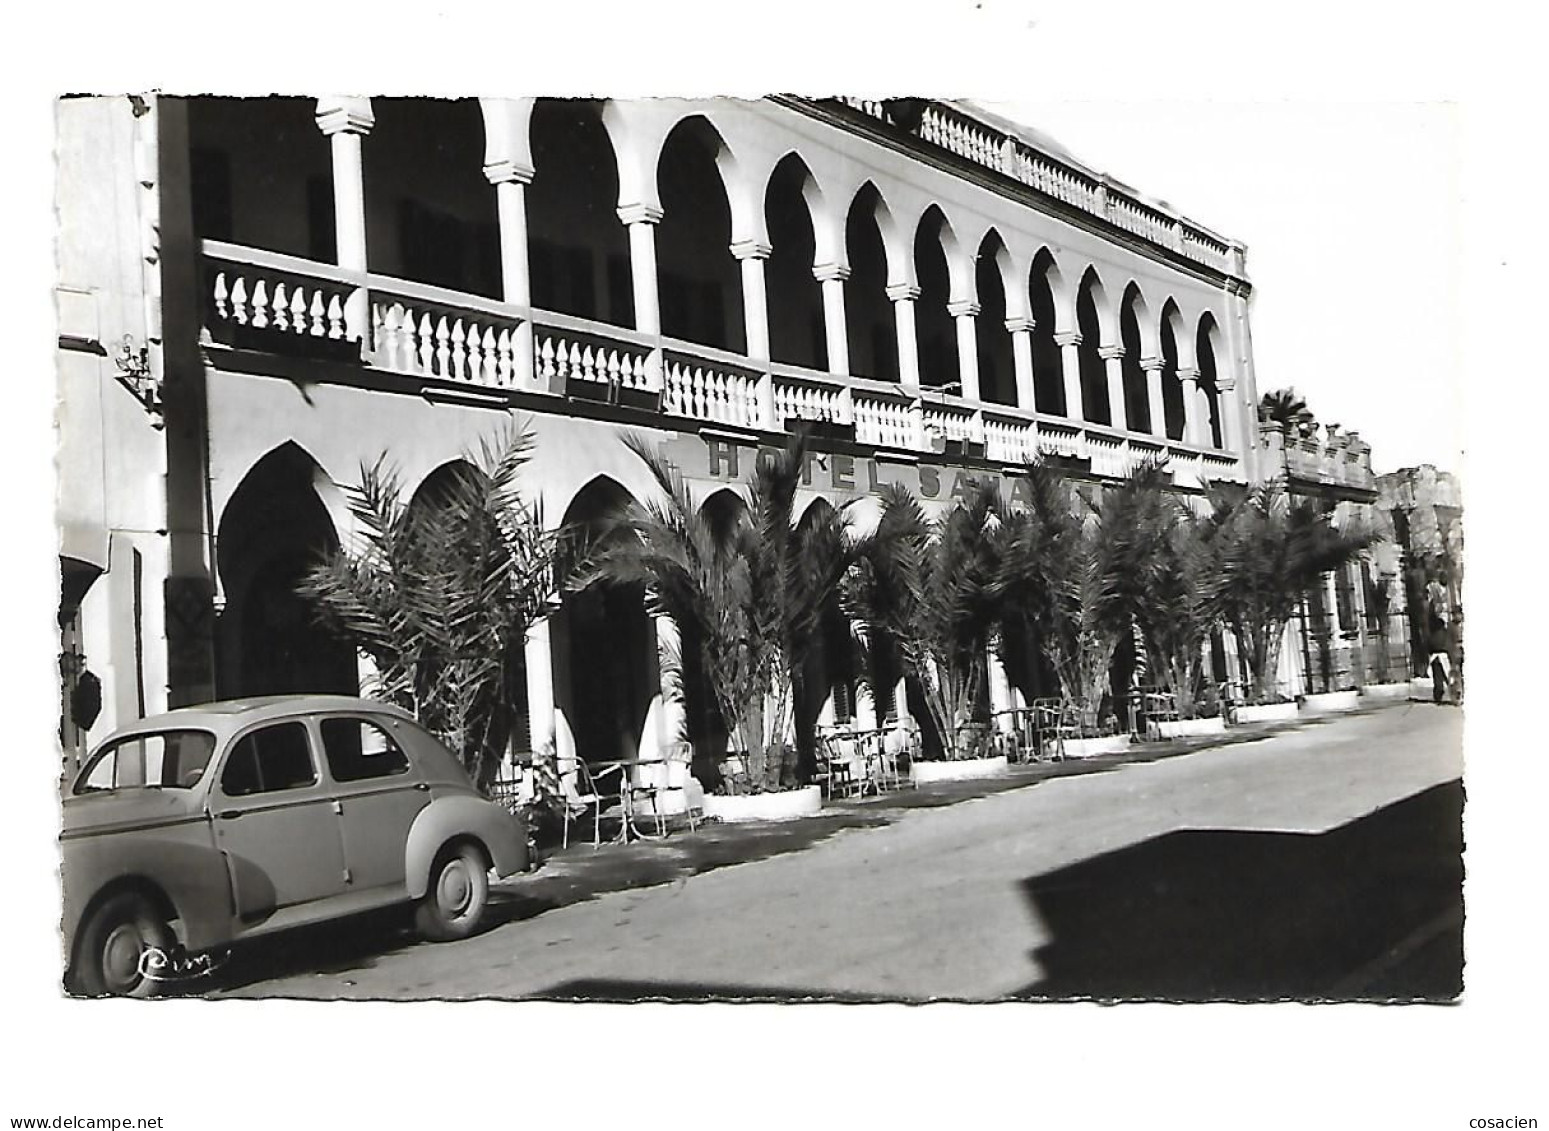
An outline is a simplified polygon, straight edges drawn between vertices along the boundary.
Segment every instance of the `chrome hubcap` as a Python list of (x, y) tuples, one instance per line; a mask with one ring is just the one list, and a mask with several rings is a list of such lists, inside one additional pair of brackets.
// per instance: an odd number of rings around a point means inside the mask
[(472, 886), (465, 862), (457, 861), (442, 872), (438, 894), (441, 907), (452, 917), (460, 917), (466, 913), (472, 897)]
[(141, 978), (140, 963), (145, 944), (138, 929), (132, 922), (118, 925), (110, 934), (103, 945), (102, 968), (105, 982), (110, 989), (116, 992), (122, 992), (134, 987)]

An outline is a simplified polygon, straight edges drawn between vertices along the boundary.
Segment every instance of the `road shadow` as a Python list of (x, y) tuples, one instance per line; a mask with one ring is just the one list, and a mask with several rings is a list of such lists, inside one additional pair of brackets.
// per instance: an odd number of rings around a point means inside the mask
[(664, 1002), (679, 1004), (706, 1003), (765, 1003), (796, 1004), (812, 1002), (827, 1002), (851, 1004), (873, 1004), (899, 1001), (897, 997), (821, 990), (722, 983), (716, 984), (659, 980), (577, 979), (548, 988), (521, 1000), (612, 1003)]
[(1016, 996), (1037, 999), (1138, 999), (1179, 1001), (1380, 1000), (1450, 1001), (1461, 993), (1463, 960), (1462, 784), (1458, 780), (1429, 789), (1323, 834), (1198, 830), (1171, 833), (1023, 881), (1024, 893), (1053, 940), (1033, 953), (1045, 975)]

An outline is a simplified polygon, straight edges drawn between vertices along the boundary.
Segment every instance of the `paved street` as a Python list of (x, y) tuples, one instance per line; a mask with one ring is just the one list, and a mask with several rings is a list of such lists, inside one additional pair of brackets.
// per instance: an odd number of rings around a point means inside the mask
[[(881, 999), (1076, 997), (1251, 998), (1280, 997), (1449, 997), (1458, 990), (1461, 931), (1459, 829), (1462, 711), (1403, 703), (1303, 725), (1259, 740), (1041, 781), (940, 806), (896, 808), (873, 820), (862, 813), (808, 846), (743, 863), (569, 902), (544, 896), (566, 880), (567, 857), (495, 890), (495, 928), (465, 942), (429, 946), (371, 922), (269, 944), (222, 993), (245, 996), (384, 998), (542, 997), (596, 999), (738, 997)], [(802, 836), (796, 824), (769, 831), (771, 838)]]

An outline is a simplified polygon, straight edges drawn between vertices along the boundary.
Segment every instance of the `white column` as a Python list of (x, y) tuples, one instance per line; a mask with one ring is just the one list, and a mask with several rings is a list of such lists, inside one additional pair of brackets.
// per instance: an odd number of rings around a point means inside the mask
[[(661, 330), (655, 244), (655, 225), (662, 219), (663, 211), (659, 207), (645, 204), (633, 204), (618, 208), (619, 219), (627, 226), (630, 248), (630, 260), (635, 329), (644, 334), (659, 337)], [(654, 387), (660, 388), (662, 375), (661, 350), (657, 347), (652, 349), (649, 360), (650, 378)]]
[(814, 267), (814, 277), (820, 282), (824, 312), (826, 345), (828, 357), (828, 372), (841, 376), (848, 376), (850, 372), (844, 294), (844, 282), (850, 274), (849, 267), (837, 264), (826, 264)]
[(1036, 404), (1031, 335), (1035, 327), (1034, 319), (1025, 317), (1007, 319), (1005, 325), (1012, 338), (1016, 395), (1018, 406), (1029, 411), (1036, 411)]
[(1065, 415), (1072, 420), (1081, 421), (1085, 419), (1081, 385), (1081, 377), (1079, 348), (1083, 339), (1078, 331), (1058, 331), (1053, 337), (1061, 351), (1062, 369), (1065, 397)]
[[(731, 251), (740, 264), (741, 272), (747, 353), (750, 360), (768, 362), (770, 353), (765, 263), (772, 250), (770, 245), (753, 239), (732, 244)], [(766, 371), (758, 382), (758, 397), (759, 427), (771, 430), (776, 429), (772, 376)]]
[(878, 716), (874, 700), (866, 684), (862, 682), (855, 685), (855, 719), (858, 726), (863, 729), (872, 730), (880, 728), (882, 721)]
[(1183, 429), (1183, 442), (1193, 445), (1204, 445), (1199, 433), (1200, 424), (1199, 419), (1200, 393), (1198, 381), (1199, 369), (1179, 367), (1177, 373), (1182, 389), (1182, 398), (1184, 418)]
[(1218, 408), (1220, 415), (1222, 438), (1222, 448), (1229, 452), (1241, 456), (1244, 450), (1241, 442), (1239, 410), (1234, 378), (1217, 376)]
[(536, 753), (551, 743), (558, 753), (559, 737), (556, 732), (556, 715), (550, 629), (548, 619), (543, 619), (529, 626), (525, 637), (524, 652), (525, 679), (527, 692), (530, 749)]
[(1123, 376), (1123, 359), (1125, 352), (1123, 345), (1110, 345), (1099, 348), (1099, 355), (1105, 363), (1111, 427), (1128, 431), (1127, 414)]
[(1163, 373), (1165, 362), (1161, 357), (1144, 357), (1140, 363), (1145, 375), (1150, 423), (1150, 434), (1166, 440), (1165, 402), (1163, 390)]
[[(367, 252), (362, 147), (362, 140), (374, 127), (374, 117), (369, 98), (327, 97), (318, 99), (315, 118), (319, 130), (330, 139), (335, 223), (336, 260), (339, 267), (362, 272), (367, 271)], [(345, 303), (346, 334), (351, 339), (364, 338), (368, 317), (368, 299), (364, 288), (356, 288)]]
[(656, 735), (659, 747), (679, 741), (684, 731), (685, 710), (681, 689), (681, 663), (682, 653), (679, 627), (670, 615), (663, 613), (653, 613), (652, 617), (658, 654), (658, 671), (662, 669), (661, 656), (674, 657), (678, 665), (678, 674), (672, 677), (662, 674), (658, 694), (659, 704), (652, 705), (657, 715)]
[(978, 303), (961, 301), (948, 304), (948, 312), (955, 320), (961, 391), (964, 398), (976, 401), (981, 399), (980, 393), (976, 325), (976, 317), (981, 309)]
[(991, 709), (994, 714), (994, 727), (1002, 733), (1010, 733), (1014, 728), (1014, 718), (1008, 713), (1014, 706), (1011, 684), (1003, 663), (997, 651), (992, 646), (988, 655), (988, 679)]
[(903, 388), (918, 390), (920, 386), (917, 335), (915, 317), (915, 304), (920, 294), (920, 287), (904, 284), (886, 288), (886, 294), (894, 306), (900, 374), (900, 383)]
[(752, 360), (767, 361), (770, 355), (765, 263), (772, 251), (770, 245), (754, 240), (745, 240), (730, 245), (732, 256), (739, 261), (741, 272), (747, 356)]
[[(506, 303), (530, 308), (531, 299), (525, 191), (534, 171), (508, 159), (485, 164), (484, 173), (496, 190), (501, 258), (502, 296)], [(518, 323), (513, 340), (514, 378), (518, 387), (530, 387), (533, 380), (533, 332), (530, 318), (523, 317)]]

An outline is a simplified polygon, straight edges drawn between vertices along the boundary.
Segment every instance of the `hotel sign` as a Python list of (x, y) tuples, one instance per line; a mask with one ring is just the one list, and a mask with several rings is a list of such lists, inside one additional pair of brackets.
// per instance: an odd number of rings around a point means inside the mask
[[(807, 450), (802, 475), (803, 488), (841, 498), (859, 498), (880, 494), (885, 487), (897, 484), (922, 501), (949, 504), (966, 499), (976, 484), (988, 479), (995, 482), (1002, 498), (1014, 507), (1031, 505), (1030, 486), (1024, 477), (1001, 474), (991, 469), (947, 466), (915, 462), (904, 459)], [(664, 454), (687, 479), (729, 484), (749, 482), (760, 458), (777, 456), (779, 448), (722, 436), (696, 435), (673, 440), (664, 445)]]

